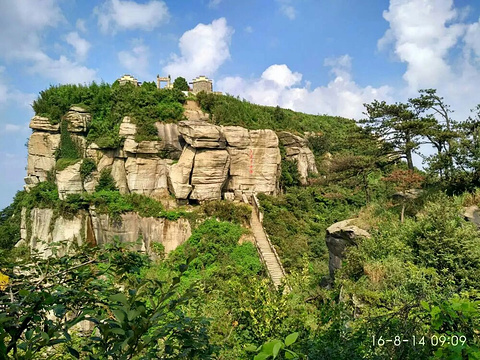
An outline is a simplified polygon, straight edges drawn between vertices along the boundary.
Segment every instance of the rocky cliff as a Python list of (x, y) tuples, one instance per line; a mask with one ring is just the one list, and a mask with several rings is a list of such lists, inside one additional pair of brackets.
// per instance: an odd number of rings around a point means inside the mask
[[(81, 107), (72, 107), (63, 117), (64, 124), (52, 125), (48, 118), (37, 116), (32, 118), (30, 125), (33, 131), (28, 144), (28, 163), (25, 187), (27, 191), (40, 182), (50, 179), (56, 183), (60, 199), (64, 200), (68, 195), (94, 192), (103, 171), (108, 170), (114, 181), (115, 185), (122, 194), (137, 193), (156, 199), (170, 207), (174, 198), (180, 204), (223, 199), (232, 200), (256, 193), (277, 194), (279, 190), (279, 179), (281, 172), (281, 144), (286, 148), (286, 160), (296, 161), (302, 184), (306, 184), (308, 175), (317, 173), (314, 157), (305, 140), (299, 136), (286, 132), (276, 133), (269, 129), (250, 130), (237, 126), (217, 126), (209, 122), (209, 116), (189, 102), (184, 113), (185, 120), (177, 124), (157, 122), (158, 140), (138, 141), (137, 126), (129, 116), (124, 117), (119, 128), (119, 135), (122, 139), (121, 145), (116, 148), (103, 148), (94, 142), (88, 142), (86, 136), (92, 116)], [(190, 235), (190, 224), (184, 219), (173, 221), (156, 218), (141, 218), (137, 213), (125, 213), (115, 222), (105, 214), (97, 214), (93, 208), (83, 211), (68, 219), (54, 215), (54, 209), (36, 209), (22, 213), (22, 241), (41, 251), (45, 243), (63, 240), (79, 244), (85, 243), (102, 244), (116, 237), (123, 241), (134, 241), (141, 239), (139, 250), (151, 252), (151, 243), (160, 242), (167, 252), (184, 242)], [(78, 159), (70, 159), (66, 166), (59, 166), (58, 156), (66, 136), (74, 143), (77, 149)], [(85, 173), (83, 164), (87, 161), (93, 165), (90, 172)]]
[[(209, 200), (241, 198), (241, 193), (257, 193), (276, 194), (278, 190), (281, 160), (278, 138), (286, 149), (287, 160), (296, 161), (302, 183), (306, 184), (308, 175), (317, 173), (314, 157), (305, 140), (299, 136), (284, 131), (278, 134), (271, 130), (249, 130), (236, 126), (217, 126), (208, 122), (208, 115), (198, 110), (185, 110), (185, 120), (175, 124), (156, 122), (159, 140), (136, 142), (136, 126), (129, 117), (125, 117), (120, 125), (119, 134), (124, 140), (122, 145), (117, 148), (102, 148), (95, 143), (87, 143), (85, 136), (91, 119), (90, 115), (80, 107), (72, 107), (64, 117), (68, 124), (69, 135), (78, 147), (83, 158), (61, 170), (56, 169), (56, 156), (61, 143), (60, 125), (51, 125), (47, 118), (36, 116), (32, 118), (30, 125), (33, 131), (28, 144), (28, 163), (25, 181), (27, 190), (32, 186), (47, 179), (48, 174), (52, 172), (59, 190), (59, 195), (62, 200), (69, 194), (94, 191), (102, 170), (109, 169), (121, 193), (139, 193), (160, 200), (172, 194), (178, 200), (205, 201)], [(92, 159), (97, 169), (87, 176), (81, 175), (81, 164), (86, 159)]]

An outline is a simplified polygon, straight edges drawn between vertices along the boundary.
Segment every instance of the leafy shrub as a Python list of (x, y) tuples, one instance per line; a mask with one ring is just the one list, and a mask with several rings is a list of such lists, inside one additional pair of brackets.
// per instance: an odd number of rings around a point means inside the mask
[(96, 192), (105, 191), (113, 191), (117, 190), (115, 181), (112, 176), (111, 173), (111, 169), (105, 168), (100, 173), (100, 175), (98, 183), (95, 189)]
[(71, 136), (70, 132), (68, 130), (68, 124), (65, 120), (61, 122), (61, 137), (60, 146), (57, 155), (57, 159), (81, 159), (81, 152), (78, 145), (74, 141)]
[(251, 213), (251, 209), (248, 205), (244, 204), (238, 204), (228, 201), (219, 201), (209, 201), (202, 205), (202, 209), (205, 214), (210, 217), (215, 217), (222, 221), (230, 222), (238, 224), (248, 224), (250, 220)]
[(90, 158), (85, 158), (82, 163), (80, 169), (80, 175), (82, 179), (83, 180), (84, 180), (95, 171), (96, 171), (97, 168), (95, 162)]
[(61, 171), (74, 164), (81, 160), (79, 159), (65, 158), (61, 158), (57, 160), (55, 167), (56, 171)]
[(189, 86), (185, 78), (181, 77), (177, 77), (174, 81), (173, 84), (173, 88), (182, 91), (187, 91), (189, 90)]

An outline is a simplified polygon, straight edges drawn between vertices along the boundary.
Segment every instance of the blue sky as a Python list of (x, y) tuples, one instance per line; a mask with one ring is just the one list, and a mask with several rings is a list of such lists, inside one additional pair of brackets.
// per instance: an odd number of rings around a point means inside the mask
[(100, 81), (112, 82), (122, 74), (130, 73), (142, 81), (153, 81), (157, 75), (185, 76), (189, 80), (200, 74), (213, 78), (215, 89), (245, 98), (253, 102), (269, 105), (278, 105), (307, 113), (339, 115), (358, 119), (362, 117), (363, 103), (375, 100), (405, 101), (423, 88), (436, 88), (455, 111), (457, 120), (465, 119), (473, 107), (480, 103), (480, 2), (464, 0), (261, 0), (132, 1), (122, 0), (86, 1), (74, 0), (17, 0), (0, 2), (0, 152), (0, 208), (6, 206), (16, 192), (22, 188), (27, 154), (25, 144), (30, 133), (28, 123), (33, 114), (30, 105), (40, 91), (52, 84)]

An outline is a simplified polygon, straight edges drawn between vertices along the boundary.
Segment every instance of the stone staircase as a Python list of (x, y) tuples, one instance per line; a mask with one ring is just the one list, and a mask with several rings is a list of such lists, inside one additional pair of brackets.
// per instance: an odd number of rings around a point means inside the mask
[(263, 227), (262, 222), (262, 214), (259, 210), (259, 205), (258, 200), (255, 195), (252, 195), (250, 202), (252, 206), (251, 224), (251, 228), (255, 238), (255, 243), (261, 259), (265, 265), (271, 279), (276, 289), (282, 284), (282, 280), (285, 276), (285, 272), (280, 259), (275, 249)]

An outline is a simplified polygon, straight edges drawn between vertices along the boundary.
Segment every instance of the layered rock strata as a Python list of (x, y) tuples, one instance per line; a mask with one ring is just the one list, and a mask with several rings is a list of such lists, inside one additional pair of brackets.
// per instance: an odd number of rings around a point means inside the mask
[(301, 184), (306, 186), (308, 183), (307, 179), (310, 174), (318, 174), (314, 156), (308, 145), (307, 140), (297, 135), (292, 134), (285, 131), (283, 131), (278, 134), (280, 140), (286, 151), (286, 156), (287, 160), (294, 161), (296, 162)]
[[(278, 136), (273, 130), (250, 130), (237, 126), (217, 126), (206, 121), (210, 117), (198, 109), (190, 108), (185, 111), (185, 118), (190, 119), (174, 124), (156, 123), (159, 139), (154, 141), (136, 141), (137, 126), (127, 115), (120, 125), (119, 134), (124, 140), (121, 146), (115, 149), (102, 148), (94, 143), (87, 144), (85, 136), (92, 117), (82, 108), (72, 107), (64, 117), (72, 139), (82, 150), (83, 159), (56, 173), (56, 180), (61, 198), (84, 191), (93, 192), (104, 169), (108, 169), (121, 193), (139, 193), (163, 201), (172, 194), (180, 201), (204, 201), (220, 199), (241, 199), (242, 194), (262, 193), (276, 194), (278, 189), (281, 161)], [(34, 131), (29, 142), (29, 152), (26, 183), (28, 187), (46, 179), (49, 172), (55, 169), (56, 160), (55, 155), (61, 143), (60, 125), (51, 125), (47, 118), (35, 116), (30, 125)], [(286, 132), (280, 132), (280, 140), (285, 147), (287, 159), (296, 160), (302, 183), (306, 184), (308, 175), (317, 172), (313, 155), (303, 138)], [(80, 170), (84, 159), (92, 159), (97, 169), (90, 174), (80, 176)]]
[(28, 244), (31, 249), (37, 250), (43, 256), (47, 257), (52, 254), (47, 250), (48, 244), (54, 243), (63, 244), (59, 247), (59, 251), (68, 252), (69, 248), (76, 245), (80, 246), (86, 243), (100, 246), (112, 242), (116, 237), (119, 241), (133, 243), (138, 242), (137, 251), (142, 251), (152, 256), (156, 255), (153, 243), (158, 243), (162, 244), (167, 254), (187, 240), (191, 234), (191, 228), (188, 220), (181, 218), (175, 221), (153, 217), (144, 218), (133, 212), (122, 214), (118, 220), (112, 220), (108, 214), (97, 214), (94, 209), (80, 212), (71, 218), (54, 217), (54, 210), (33, 208), (28, 215), (26, 209), (22, 210), (21, 229), (21, 243)]

